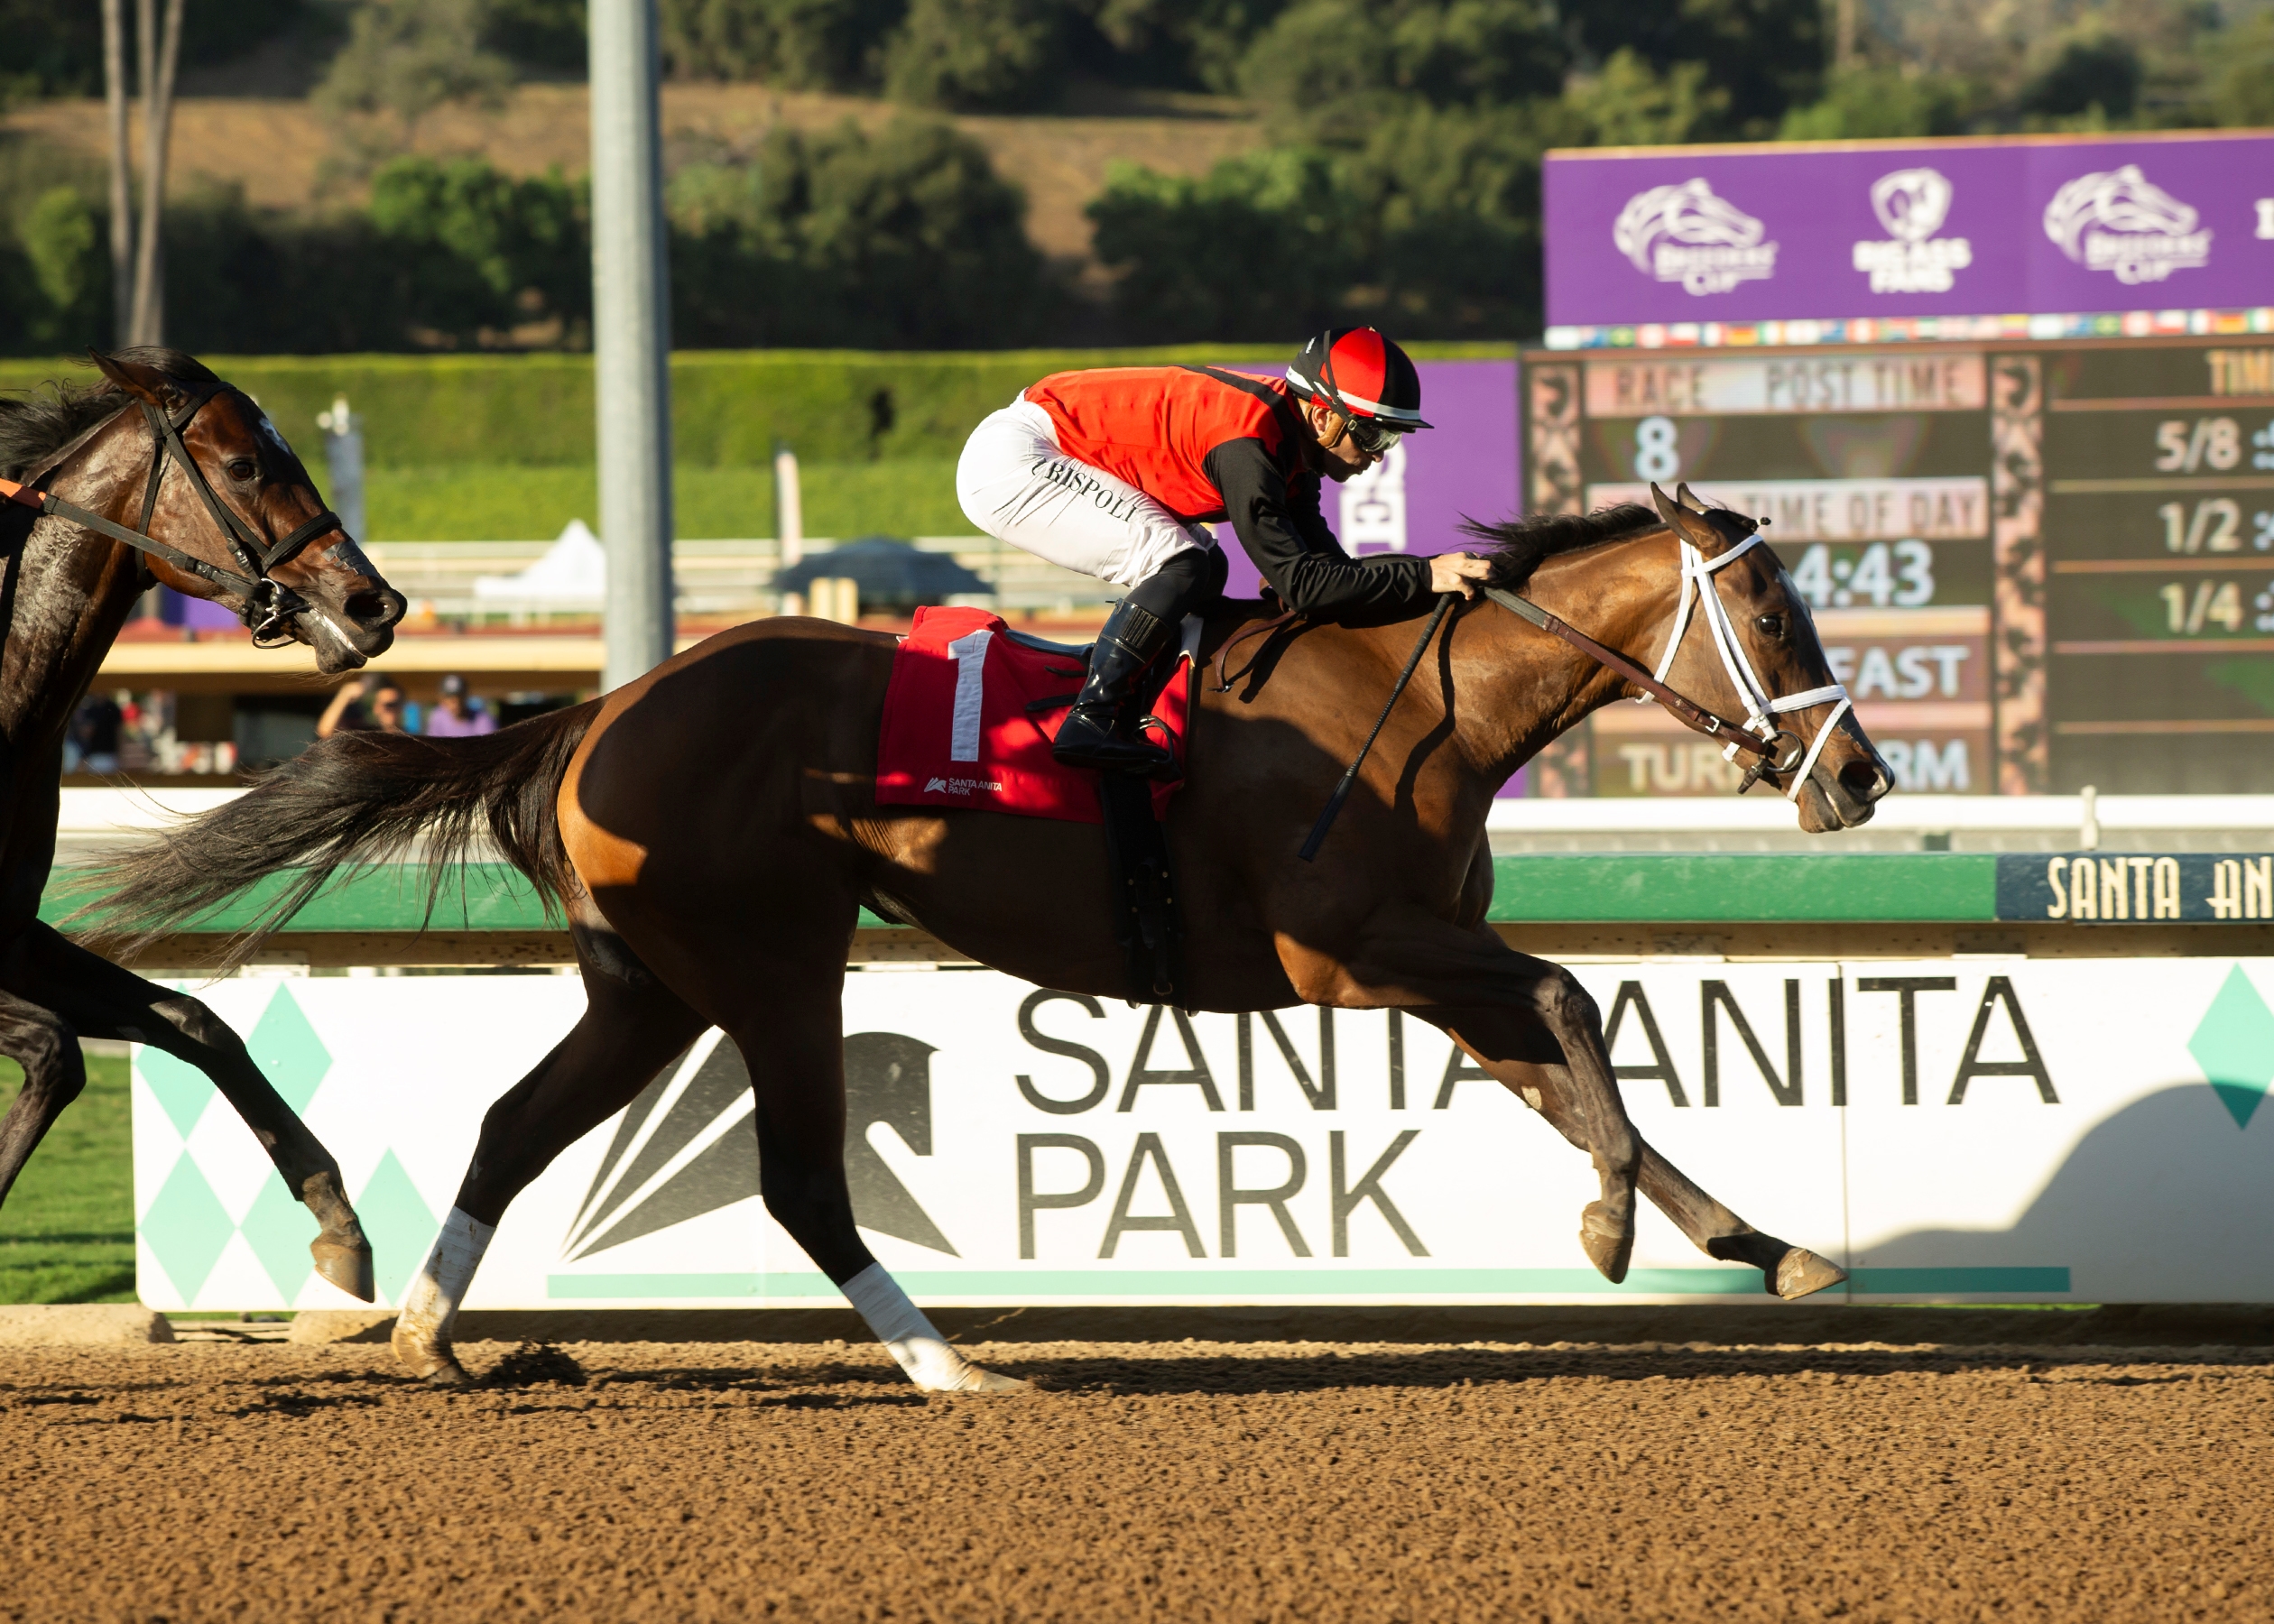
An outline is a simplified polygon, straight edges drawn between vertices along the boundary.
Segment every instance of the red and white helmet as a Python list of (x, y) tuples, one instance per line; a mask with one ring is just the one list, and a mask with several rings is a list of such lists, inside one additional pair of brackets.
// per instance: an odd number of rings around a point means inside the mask
[(1389, 433), (1404, 433), (1432, 427), (1419, 416), (1420, 385), (1414, 364), (1400, 347), (1373, 327), (1334, 328), (1308, 341), (1285, 373), (1289, 383), (1298, 392), (1358, 421), (1369, 421)]

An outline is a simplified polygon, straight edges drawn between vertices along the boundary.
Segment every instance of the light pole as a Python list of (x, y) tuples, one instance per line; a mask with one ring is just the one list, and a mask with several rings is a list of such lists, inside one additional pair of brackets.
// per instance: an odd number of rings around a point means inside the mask
[(588, 10), (591, 135), (595, 375), (601, 532), (608, 555), (603, 686), (614, 688), (644, 673), (670, 654), (673, 634), (669, 283), (661, 183), (658, 99), (659, 66), (655, 0), (590, 0)]

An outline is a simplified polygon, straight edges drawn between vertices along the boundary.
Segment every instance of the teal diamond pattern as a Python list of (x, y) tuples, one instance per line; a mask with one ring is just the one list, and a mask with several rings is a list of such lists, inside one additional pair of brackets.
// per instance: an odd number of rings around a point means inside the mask
[(143, 1046), (138, 1049), (136, 1066), (144, 1082), (179, 1133), (186, 1140), (217, 1092), (205, 1073), (157, 1047)]
[(2239, 1128), (2245, 1127), (2274, 1083), (2274, 1014), (2238, 964), (2232, 971), (2187, 1043), (2188, 1049)]
[(281, 1177), (272, 1173), (263, 1180), (260, 1193), (238, 1227), (286, 1305), (292, 1303), (312, 1272), (312, 1261), (308, 1248), (319, 1227), (313, 1214), (291, 1195)]
[(140, 1234), (186, 1304), (194, 1301), (236, 1228), (189, 1154), (182, 1154), (141, 1219)]
[(249, 1055), (296, 1115), (305, 1110), (328, 1070), (332, 1058), (287, 985), (280, 984), (248, 1039)]
[(384, 1153), (367, 1184), (356, 1198), (356, 1206), (374, 1250), (376, 1284), (388, 1301), (399, 1304), (404, 1289), (421, 1264), (439, 1228), (439, 1221), (432, 1214), (393, 1149)]

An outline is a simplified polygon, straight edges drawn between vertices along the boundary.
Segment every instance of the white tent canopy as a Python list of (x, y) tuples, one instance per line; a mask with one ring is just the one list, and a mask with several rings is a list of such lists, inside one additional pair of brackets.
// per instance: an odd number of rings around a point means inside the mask
[(527, 567), (512, 575), (476, 577), (473, 594), (477, 600), (501, 600), (524, 604), (552, 606), (599, 604), (605, 596), (606, 583), (606, 553), (601, 542), (581, 519), (572, 519), (548, 550)]

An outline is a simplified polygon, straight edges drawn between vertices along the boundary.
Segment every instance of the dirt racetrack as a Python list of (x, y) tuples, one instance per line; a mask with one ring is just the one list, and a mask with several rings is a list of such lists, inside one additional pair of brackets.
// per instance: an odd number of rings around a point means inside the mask
[(923, 1398), (871, 1346), (709, 1343), (467, 1349), (469, 1367), (505, 1379), (458, 1394), (421, 1389), (395, 1374), (384, 1346), (183, 1345), (130, 1350), (0, 1350), (0, 1616), (23, 1619), (2266, 1619), (2274, 1606), (2274, 1352), (2225, 1350), (1024, 1343), (973, 1352), (1049, 1389), (1017, 1399)]

